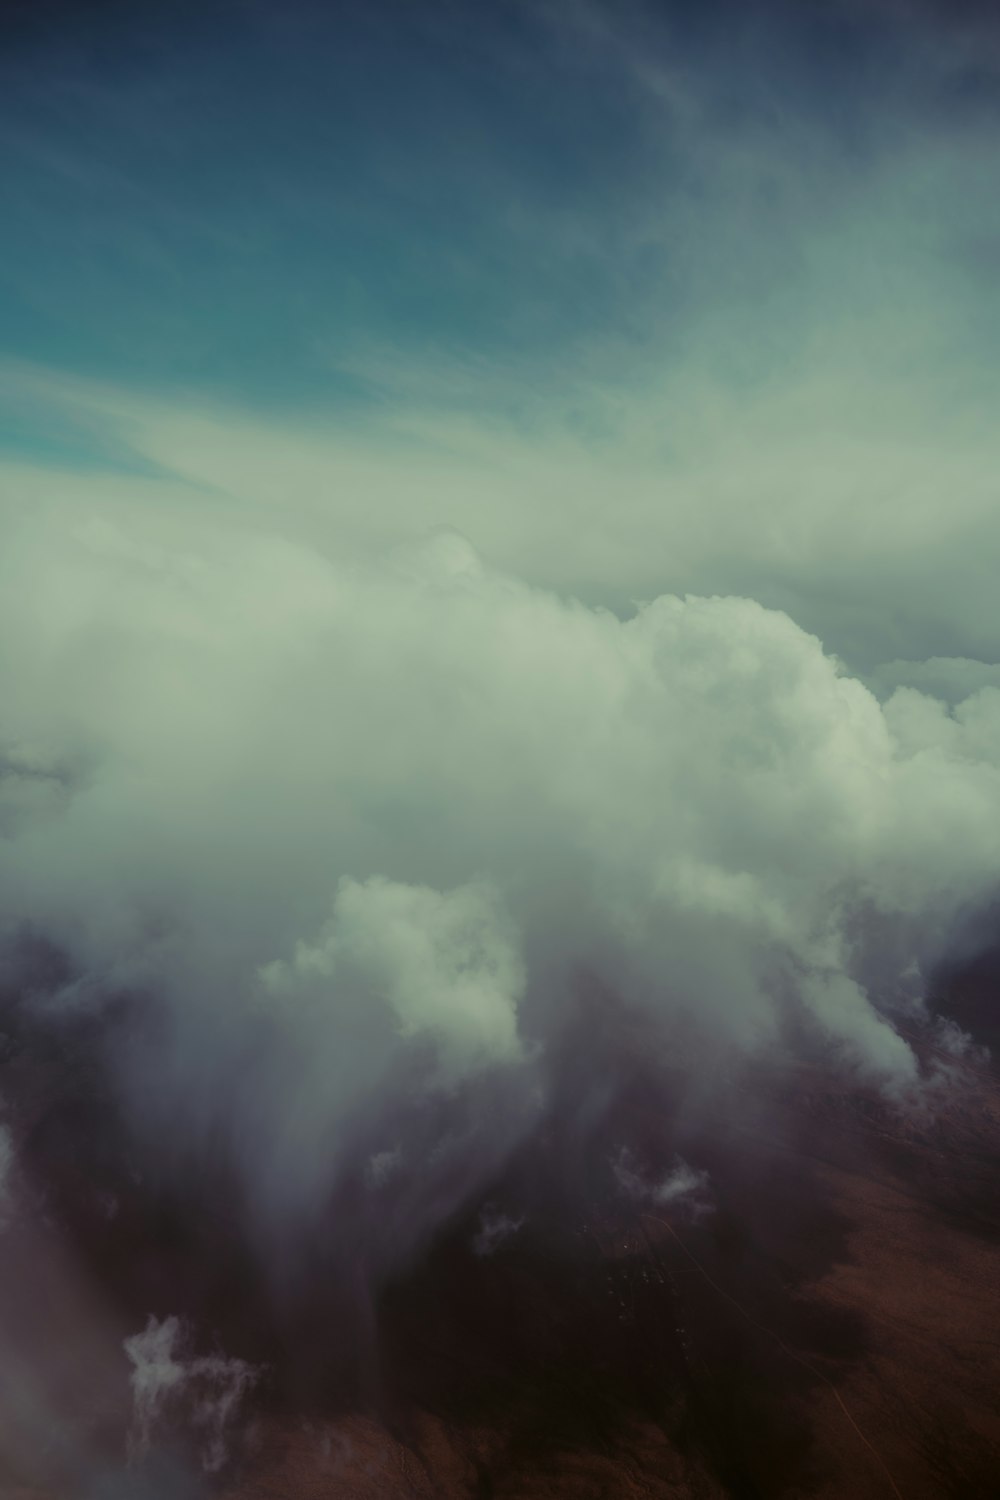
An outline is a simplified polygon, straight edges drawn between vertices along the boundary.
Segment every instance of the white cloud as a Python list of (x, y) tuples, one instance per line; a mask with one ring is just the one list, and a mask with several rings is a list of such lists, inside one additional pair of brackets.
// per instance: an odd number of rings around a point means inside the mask
[(217, 1472), (226, 1464), (232, 1427), (246, 1396), (262, 1373), (244, 1361), (220, 1355), (196, 1356), (190, 1352), (190, 1330), (175, 1316), (158, 1319), (151, 1315), (144, 1330), (125, 1339), (124, 1349), (132, 1366), (133, 1424), (128, 1444), (132, 1461), (142, 1460), (154, 1439), (178, 1424), (193, 1431), (200, 1446), (202, 1466), (208, 1474)]
[(525, 985), (523, 964), (493, 891), (483, 884), (470, 884), (445, 893), (373, 877), (363, 884), (346, 877), (340, 883), (332, 917), (316, 943), (299, 943), (291, 961), (275, 961), (260, 972), (267, 991), (285, 999), (303, 990), (320, 991), (336, 1004), (337, 991), (357, 986), (392, 1011), (402, 1037), (412, 1037), (428, 1032), (438, 1038), (448, 1067), (458, 1075), (485, 1062), (511, 1061), (519, 1055), (516, 1009)]
[[(787, 615), (744, 597), (660, 595), (625, 619), (495, 570), (453, 531), (384, 553), (307, 544), (262, 525), (259, 512), (77, 505), (70, 496), (19, 515), (0, 563), (0, 677), (15, 796), (0, 864), (0, 894), (8, 927), (30, 921), (68, 949), (79, 973), (75, 1004), (116, 985), (151, 988), (170, 1006), (171, 1030), (133, 1096), (183, 1137), (225, 1139), (262, 1194), (260, 1216), (292, 1224), (387, 1138), (376, 1119), (423, 1108), (434, 1091), (462, 1090), (472, 1139), (492, 1164), (533, 1118), (546, 1068), (558, 1067), (558, 1023), (572, 975), (582, 963), (666, 1023), (687, 1013), (723, 1046), (766, 1047), (780, 1030), (783, 1005), (796, 1002), (854, 1065), (904, 1091), (916, 1076), (913, 1055), (885, 1018), (894, 996), (914, 1006), (906, 971), (934, 964), (959, 920), (994, 892), (1000, 834), (997, 689), (985, 685), (951, 709), (907, 686), (882, 703)], [(420, 1164), (385, 1187), (398, 1207), (423, 1190), (422, 1225), (452, 1208), (473, 1179), (445, 1172), (431, 1128)], [(43, 775), (44, 795), (24, 797), (20, 786)]]
[[(0, 458), (0, 941), (26, 923), (67, 952), (73, 979), (36, 1005), (98, 1007), (117, 988), (161, 1021), (116, 1055), (124, 1101), (141, 1128), (133, 1146), (201, 1165), (215, 1151), (237, 1170), (256, 1246), (303, 1242), (317, 1223), (374, 1277), (486, 1191), (544, 1108), (583, 971), (668, 1032), (679, 1019), (715, 1050), (753, 1054), (787, 1044), (788, 1009), (824, 1040), (833, 1066), (931, 1105), (976, 1045), (946, 1021), (929, 1030), (943, 1060), (927, 1082), (892, 1018), (922, 1014), (924, 977), (997, 888), (1000, 842), (1000, 522), (995, 340), (1000, 203), (995, 142), (972, 107), (942, 113), (935, 90), (968, 63), (966, 42), (938, 65), (921, 33), (846, 132), (817, 112), (758, 97), (728, 55), (689, 68), (647, 14), (589, 5), (547, 8), (572, 68), (599, 63), (638, 147), (613, 206), (584, 192), (543, 196), (487, 174), (478, 208), (499, 252), (462, 272), (511, 304), (509, 352), (463, 347), (461, 333), (348, 348), (321, 327), (307, 357), (369, 392), (370, 405), (322, 409), (283, 418), (194, 390), (155, 394), (7, 362), (0, 383), (33, 433), (133, 461), (138, 474)], [(224, 1356), (199, 1356), (179, 1319), (152, 1320), (125, 1345), (133, 1367), (135, 1454), (176, 1420), (197, 1436), (206, 1469), (218, 1469), (254, 1371)], [(679, 1158), (665, 1177), (646, 1176), (625, 1154), (614, 1163), (620, 1187), (643, 1203), (698, 1216), (711, 1198), (705, 1175)], [(568, 267), (580, 316), (525, 317), (553, 280), (533, 267)], [(487, 1207), (472, 1246), (489, 1255), (521, 1222)], [(204, 338), (230, 351), (238, 300)], [(148, 349), (145, 368), (176, 367), (177, 349)], [(0, 1209), (12, 1138), (0, 1125)], [(43, 306), (45, 269), (19, 274)], [(86, 175), (86, 145), (62, 158)]]
[(172, 1398), (183, 1386), (186, 1376), (185, 1366), (173, 1355), (180, 1333), (179, 1319), (165, 1318), (162, 1323), (151, 1316), (144, 1331), (125, 1339), (125, 1351), (133, 1367), (131, 1378), (134, 1408), (134, 1426), (130, 1439), (130, 1450), (135, 1457), (141, 1457), (148, 1449), (154, 1428)]

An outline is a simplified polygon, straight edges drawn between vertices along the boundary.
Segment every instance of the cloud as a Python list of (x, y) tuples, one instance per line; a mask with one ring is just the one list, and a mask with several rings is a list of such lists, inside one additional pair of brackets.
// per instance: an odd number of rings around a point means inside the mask
[(967, 658), (952, 658), (932, 657), (926, 661), (898, 660), (881, 663), (868, 679), (869, 684), (881, 699), (888, 699), (898, 687), (914, 688), (921, 694), (953, 706), (966, 700), (985, 687), (1000, 688), (1000, 665)]
[(400, 1146), (375, 1152), (369, 1160), (366, 1170), (366, 1177), (370, 1187), (376, 1190), (389, 1181), (392, 1177), (403, 1166), (403, 1154)]
[(473, 1253), (480, 1258), (488, 1258), (495, 1254), (499, 1247), (519, 1231), (525, 1222), (524, 1216), (514, 1216), (506, 1213), (495, 1204), (486, 1204), (481, 1212), (477, 1228), (472, 1240)]
[(628, 1149), (623, 1147), (612, 1161), (613, 1173), (620, 1189), (634, 1201), (665, 1209), (669, 1207), (695, 1222), (710, 1211), (712, 1204), (712, 1194), (708, 1172), (694, 1168), (678, 1155), (668, 1174), (657, 1179), (644, 1172)]
[(444, 893), (374, 877), (362, 884), (345, 877), (340, 884), (332, 918), (316, 944), (299, 943), (291, 961), (275, 961), (260, 972), (266, 991), (283, 1003), (297, 1002), (305, 991), (333, 996), (355, 986), (388, 1005), (403, 1038), (430, 1032), (441, 1039), (445, 1064), (458, 1076), (484, 1061), (515, 1060), (519, 1052), (516, 1010), (525, 982), (522, 963), (502, 920), (494, 893), (484, 886), (469, 885)]
[(16, 1160), (12, 1135), (7, 1124), (0, 1124), (0, 1232), (6, 1226), (11, 1209), (11, 1180)]
[(7, 933), (29, 924), (67, 952), (77, 978), (47, 1004), (95, 1005), (114, 991), (147, 992), (162, 1024), (149, 1048), (130, 1046), (123, 1084), (135, 1115), (197, 1157), (203, 1141), (226, 1142), (260, 1220), (294, 1238), (338, 1186), (407, 1136), (420, 1149), (379, 1188), (379, 1214), (396, 1215), (395, 1252), (457, 1207), (531, 1125), (559, 1064), (559, 1033), (581, 965), (666, 1026), (686, 1015), (721, 1047), (751, 1052), (781, 1044), (789, 1005), (852, 1066), (900, 1093), (916, 1083), (916, 1059), (890, 1021), (894, 1006), (919, 1014), (912, 973), (932, 967), (960, 922), (995, 893), (1000, 807), (997, 691), (984, 687), (953, 710), (907, 687), (882, 703), (785, 614), (744, 598), (660, 596), (625, 620), (488, 568), (463, 539), (446, 530), (376, 561), (347, 554), (335, 559), (259, 530), (185, 526), (183, 538), (116, 515), (59, 526), (27, 517), (5, 556), (0, 665), (10, 743), (32, 746), (35, 766), (80, 766), (55, 799), (18, 809), (0, 870)]
[(151, 1315), (144, 1330), (125, 1339), (124, 1348), (132, 1367), (131, 1379), (134, 1418), (128, 1446), (134, 1463), (146, 1457), (153, 1439), (178, 1421), (190, 1427), (197, 1436), (203, 1470), (211, 1474), (223, 1468), (228, 1458), (228, 1439), (245, 1397), (260, 1377), (260, 1371), (241, 1360), (220, 1355), (196, 1356), (190, 1353), (191, 1331), (174, 1315), (159, 1320)]

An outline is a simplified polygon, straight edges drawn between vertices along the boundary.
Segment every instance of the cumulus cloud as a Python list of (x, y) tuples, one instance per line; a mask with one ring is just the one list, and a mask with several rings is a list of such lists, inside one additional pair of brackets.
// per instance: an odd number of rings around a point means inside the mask
[(485, 886), (467, 885), (446, 893), (374, 877), (363, 884), (345, 877), (340, 884), (332, 917), (315, 944), (299, 943), (291, 961), (277, 961), (261, 969), (261, 980), (269, 994), (284, 1002), (311, 990), (335, 996), (353, 985), (391, 1009), (403, 1038), (427, 1032), (435, 1036), (450, 1068), (458, 1075), (483, 1062), (517, 1058), (518, 1047), (516, 1009), (525, 981), (520, 955), (503, 925), (494, 894)]
[(294, 1227), (404, 1136), (420, 1147), (379, 1191), (398, 1215), (394, 1246), (451, 1211), (536, 1118), (558, 1058), (560, 1029), (582, 966), (667, 1026), (683, 1015), (721, 1046), (750, 1052), (778, 1044), (790, 1007), (852, 1067), (902, 1093), (917, 1081), (915, 1056), (891, 1023), (893, 1007), (921, 1011), (912, 975), (944, 952), (955, 924), (994, 893), (1000, 839), (999, 694), (984, 687), (953, 709), (906, 687), (883, 703), (785, 614), (741, 597), (657, 597), (624, 619), (489, 569), (463, 539), (447, 531), (377, 562), (323, 555), (260, 531), (205, 524), (179, 542), (157, 516), (147, 525), (24, 522), (3, 560), (0, 670), (11, 742), (33, 746), (34, 765), (81, 767), (56, 799), (18, 809), (0, 871), (6, 932), (31, 924), (71, 957), (76, 1005), (116, 992), (146, 993), (164, 1021), (153, 1047), (129, 1049), (123, 1084), (137, 1118), (159, 1122), (175, 1143), (225, 1142), (263, 1222)]

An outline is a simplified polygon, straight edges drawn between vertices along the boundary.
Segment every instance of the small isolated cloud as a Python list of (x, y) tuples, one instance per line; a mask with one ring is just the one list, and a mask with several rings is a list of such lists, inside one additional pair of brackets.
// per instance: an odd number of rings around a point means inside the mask
[(935, 1046), (951, 1057), (958, 1059), (976, 1059), (983, 1060), (989, 1056), (989, 1049), (976, 1043), (971, 1036), (952, 1019), (938, 1016), (931, 1031)]
[(712, 1196), (709, 1176), (706, 1171), (694, 1168), (680, 1156), (676, 1156), (672, 1168), (662, 1177), (652, 1177), (643, 1171), (630, 1151), (623, 1147), (611, 1163), (616, 1181), (623, 1192), (634, 1201), (663, 1208), (670, 1207), (692, 1220), (697, 1220), (709, 1212), (712, 1206)]
[(942, 1016), (936, 1018), (929, 1030), (929, 1035), (936, 1052), (934, 1067), (940, 1079), (945, 1082), (953, 1081), (957, 1078), (956, 1065), (962, 1064), (981, 1066), (989, 1062), (992, 1053), (988, 1046), (979, 1042), (952, 1019)]
[(365, 1177), (370, 1188), (377, 1189), (389, 1182), (401, 1168), (403, 1161), (403, 1154), (400, 1146), (373, 1153), (366, 1166)]
[(0, 1123), (0, 1230), (8, 1223), (11, 1207), (11, 1179), (15, 1158), (13, 1140), (9, 1127)]
[(492, 1256), (504, 1242), (508, 1240), (521, 1229), (525, 1221), (524, 1216), (512, 1216), (495, 1205), (487, 1204), (481, 1212), (477, 1229), (472, 1241), (472, 1248), (475, 1255), (484, 1258)]
[(190, 1331), (180, 1319), (171, 1315), (160, 1321), (151, 1315), (143, 1331), (124, 1340), (124, 1349), (132, 1365), (133, 1422), (129, 1437), (129, 1456), (134, 1462), (143, 1459), (153, 1440), (168, 1424), (179, 1423), (196, 1435), (205, 1472), (217, 1473), (227, 1462), (230, 1432), (244, 1399), (259, 1378), (262, 1371), (239, 1359), (219, 1355), (197, 1356), (190, 1352)]

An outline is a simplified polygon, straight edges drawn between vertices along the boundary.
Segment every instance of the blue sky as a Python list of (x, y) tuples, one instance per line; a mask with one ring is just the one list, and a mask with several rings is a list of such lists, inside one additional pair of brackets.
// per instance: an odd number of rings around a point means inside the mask
[[(427, 526), (454, 525), (497, 566), (619, 610), (665, 589), (742, 592), (784, 608), (866, 670), (891, 657), (988, 656), (1000, 643), (987, 619), (985, 574), (997, 554), (990, 475), (1000, 313), (1000, 153), (996, 152), (999, 42), (987, 7), (909, 3), (626, 5), (509, 2), (494, 4), (23, 6), (0, 60), (0, 157), (5, 215), (0, 255), (0, 431), (9, 504), (106, 475), (131, 476), (269, 511), (273, 524), (322, 546), (389, 545)], [(969, 591), (942, 584), (969, 569), (970, 534), (985, 577)]]
[[(796, 215), (810, 211), (807, 175), (818, 170), (817, 196), (838, 195), (898, 137), (920, 132), (937, 110), (949, 134), (976, 91), (971, 61), (928, 69), (920, 26), (837, 7), (518, 5), (233, 5), (54, 8), (10, 46), (2, 66), (2, 161), (6, 206), (0, 313), (6, 351), (33, 360), (147, 384), (203, 386), (263, 402), (347, 401), (364, 395), (336, 364), (369, 342), (551, 359), (596, 336), (643, 350), (650, 316), (683, 339), (710, 296), (771, 296), (795, 268)], [(727, 176), (733, 151), (744, 147), (739, 194)], [(776, 155), (796, 180), (773, 169)]]
[(30, 47), (7, 68), (5, 163), (11, 226), (5, 249), (5, 323), (11, 348), (33, 358), (155, 381), (191, 381), (274, 400), (342, 394), (329, 366), (359, 337), (477, 347), (548, 347), (571, 336), (585, 318), (601, 322), (611, 314), (615, 221), (628, 212), (644, 169), (641, 113), (596, 58), (577, 70), (545, 28), (512, 11), (481, 24), (470, 10), (415, 20), (416, 8), (301, 10), (279, 15), (241, 6), (213, 23), (188, 17), (155, 28), (144, 15), (118, 29), (111, 20), (43, 53)]

